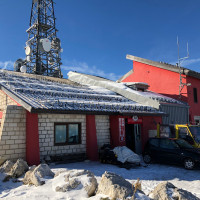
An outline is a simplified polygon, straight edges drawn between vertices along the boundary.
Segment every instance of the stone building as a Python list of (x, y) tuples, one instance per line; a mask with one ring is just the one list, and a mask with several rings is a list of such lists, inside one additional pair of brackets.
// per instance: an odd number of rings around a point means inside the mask
[[(70, 80), (16, 72), (2, 70), (0, 73), (0, 114), (1, 121), (0, 134), (0, 154), (1, 160), (23, 158), (31, 165), (36, 164), (47, 157), (53, 157), (58, 156), (69, 157), (73, 155), (84, 154), (89, 159), (94, 160), (98, 159), (98, 149), (104, 144), (110, 143), (113, 146), (126, 145), (130, 148), (138, 153), (142, 152), (142, 148), (151, 133), (156, 131), (156, 124), (162, 121), (162, 117), (167, 114), (159, 109), (159, 105), (163, 103), (175, 106), (180, 106), (185, 108), (182, 103), (173, 99), (152, 93), (136, 91), (124, 85), (107, 80), (92, 76), (84, 75), (89, 80), (91, 80), (90, 84), (86, 84), (75, 78), (72, 82), (73, 77), (84, 77), (77, 73), (71, 73)], [(128, 91), (129, 96), (123, 91)], [(95, 85), (92, 80), (96, 79)], [(107, 84), (100, 84), (101, 81)], [(127, 139), (131, 137), (131, 142)]]

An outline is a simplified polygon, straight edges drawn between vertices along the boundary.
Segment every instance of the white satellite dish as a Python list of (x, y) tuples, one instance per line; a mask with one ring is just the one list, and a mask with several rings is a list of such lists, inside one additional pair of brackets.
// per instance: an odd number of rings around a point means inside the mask
[(31, 62), (31, 56), (27, 56), (26, 59), (27, 62)]
[(30, 46), (26, 46), (25, 50), (25, 54), (28, 56), (32, 54), (32, 50)]
[(44, 39), (40, 39), (39, 43), (39, 47), (40, 51), (45, 52), (50, 52), (51, 48), (51, 41), (47, 38), (42, 38)]
[(22, 73), (26, 73), (27, 69), (26, 66), (21, 66), (20, 70)]

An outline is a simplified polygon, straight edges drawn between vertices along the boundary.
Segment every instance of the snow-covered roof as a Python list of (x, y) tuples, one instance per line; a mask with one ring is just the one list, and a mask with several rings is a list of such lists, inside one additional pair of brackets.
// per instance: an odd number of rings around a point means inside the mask
[(137, 102), (124, 97), (114, 92), (109, 90), (102, 87), (94, 86), (84, 86), (71, 81), (66, 79), (61, 79), (57, 78), (47, 77), (37, 75), (25, 74), (3, 70), (0, 70), (0, 82), (1, 90), (20, 104), (25, 107), (28, 111), (33, 112), (47, 112), (70, 113), (81, 113), (85, 112), (90, 113), (97, 113), (101, 114), (105, 113), (122, 114), (164, 114), (156, 109), (150, 106), (146, 106)]

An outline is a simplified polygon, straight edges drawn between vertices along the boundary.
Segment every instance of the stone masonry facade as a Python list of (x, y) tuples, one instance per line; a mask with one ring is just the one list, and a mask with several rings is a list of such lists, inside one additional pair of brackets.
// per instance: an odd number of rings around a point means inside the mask
[(99, 149), (105, 144), (110, 144), (110, 129), (109, 116), (107, 115), (96, 115), (95, 117), (96, 127), (97, 135), (97, 139), (98, 149)]
[(10, 105), (16, 105), (18, 104), (14, 101), (4, 93), (5, 92), (0, 91), (0, 109), (2, 110), (5, 106)]
[[(86, 117), (85, 115), (65, 114), (38, 114), (39, 132), (39, 137), (40, 157), (42, 159), (46, 157), (44, 156), (51, 155), (58, 155), (76, 153), (85, 153), (86, 151)], [(71, 123), (69, 122), (75, 123), (73, 122), (81, 123), (81, 144), (73, 145), (54, 146), (54, 123), (64, 123), (62, 122)]]
[(15, 160), (19, 158), (21, 158), (25, 159), (26, 149), (26, 112), (24, 108), (20, 106), (12, 105), (7, 105), (3, 111), (3, 117), (1, 122), (0, 133), (0, 160), (2, 161), (6, 159), (10, 159)]
[[(53, 155), (77, 153), (86, 153), (86, 115), (68, 114), (38, 114), (39, 128), (39, 138), (40, 154), (40, 158), (42, 159), (49, 155)], [(73, 145), (54, 146), (54, 123), (64, 123), (62, 122), (71, 123), (69, 122), (74, 123), (74, 122), (81, 123), (81, 144)], [(101, 115), (96, 115), (95, 118), (96, 123), (97, 139), (98, 147), (100, 148), (103, 144), (108, 143), (110, 143), (109, 122), (109, 116)]]

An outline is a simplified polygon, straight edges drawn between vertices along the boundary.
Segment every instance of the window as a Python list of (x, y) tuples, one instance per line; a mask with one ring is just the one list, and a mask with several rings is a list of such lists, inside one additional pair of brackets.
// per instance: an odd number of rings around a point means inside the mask
[(195, 103), (198, 103), (197, 92), (197, 88), (193, 88), (193, 92), (194, 100)]
[(79, 123), (55, 123), (54, 128), (54, 144), (57, 145), (65, 145), (76, 144), (80, 144), (81, 142), (81, 124)]
[(178, 148), (178, 146), (174, 141), (167, 139), (161, 139), (160, 142), (160, 148), (169, 149), (174, 149)]
[(185, 139), (187, 135), (190, 135), (188, 131), (187, 127), (179, 127), (178, 132), (179, 130), (179, 138)]

